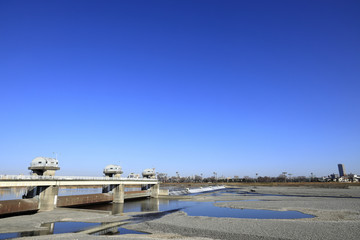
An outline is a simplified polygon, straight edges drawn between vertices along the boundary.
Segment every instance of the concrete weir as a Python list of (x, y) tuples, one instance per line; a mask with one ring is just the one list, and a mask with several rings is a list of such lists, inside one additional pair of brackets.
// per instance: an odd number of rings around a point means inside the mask
[[(18, 213), (30, 211), (51, 211), (57, 207), (81, 205), (105, 202), (124, 203), (125, 199), (144, 197), (149, 197), (158, 198), (159, 194), (159, 184), (157, 180), (144, 178), (136, 179), (109, 177), (92, 178), (66, 177), (42, 176), (36, 176), (22, 177), (16, 176), (16, 178), (7, 176), (6, 178), (0, 176), (0, 187), (28, 187), (28, 192), (24, 196), (22, 200), (18, 200), (0, 201), (0, 215)], [(94, 186), (98, 186), (103, 188), (103, 194), (93, 194), (70, 196), (58, 196), (59, 188), (73, 187), (75, 186), (79, 187)], [(132, 186), (148, 186), (145, 190), (141, 191), (125, 192), (125, 185)]]
[[(116, 200), (115, 198), (115, 194), (110, 193), (88, 194), (77, 195), (63, 196), (52, 195), (56, 190), (50, 188), (48, 192), (42, 194), (42, 196), (32, 198), (28, 199), (23, 199), (0, 201), (0, 216), (30, 212), (41, 211), (47, 211), (52, 210), (58, 207), (67, 207), (85, 205), (103, 203), (111, 202), (118, 203), (123, 203), (127, 199), (133, 199), (138, 198), (151, 197), (151, 192), (147, 190), (143, 191), (135, 191), (125, 192), (122, 197), (119, 193)], [(54, 203), (55, 205), (51, 204)]]
[(19, 199), (17, 200), (10, 200), (0, 201), (0, 216), (29, 212), (33, 212), (38, 211), (38, 200), (36, 199)]
[[(145, 169), (143, 173), (143, 179), (138, 176), (134, 177), (122, 178), (121, 175), (123, 172), (121, 166), (111, 164), (105, 167), (103, 172), (106, 177), (75, 177), (55, 176), (55, 171), (60, 169), (57, 158), (40, 157), (36, 157), (31, 163), (28, 169), (32, 171), (32, 175), (28, 176), (18, 175), (0, 175), (0, 188), (9, 188), (24, 187), (28, 189), (23, 198), (29, 200), (0, 201), (0, 215), (4, 214), (8, 214), (34, 210), (45, 211), (50, 211), (60, 206), (70, 206), (105, 202), (124, 203), (125, 198), (149, 197), (158, 198), (159, 194), (159, 183), (155, 176), (155, 169)], [(91, 187), (102, 187), (102, 194), (94, 194), (58, 197), (59, 188), (74, 187)], [(125, 192), (125, 185), (141, 187), (143, 191), (131, 192)]]

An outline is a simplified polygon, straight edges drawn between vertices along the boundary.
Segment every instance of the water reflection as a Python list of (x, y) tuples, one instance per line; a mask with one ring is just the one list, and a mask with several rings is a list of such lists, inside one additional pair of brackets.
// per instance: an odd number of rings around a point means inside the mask
[(54, 223), (44, 223), (40, 225), (42, 226), (40, 227), (43, 229), (35, 231), (21, 232), (18, 235), (18, 237), (24, 237), (35, 236), (39, 236), (53, 234), (54, 232)]
[(126, 200), (125, 203), (111, 203), (82, 206), (77, 207), (77, 208), (86, 209), (90, 209), (106, 211), (110, 211), (114, 214), (120, 214), (130, 212), (140, 212), (157, 211), (161, 211), (161, 207), (159, 206), (167, 205), (169, 204), (169, 200), (151, 198), (148, 198), (144, 199), (134, 199)]
[(150, 233), (136, 231), (134, 230), (130, 230), (125, 228), (119, 227), (113, 227), (103, 230), (100, 231), (93, 234), (91, 235), (114, 235), (131, 234), (148, 234)]
[(101, 208), (101, 210), (110, 210), (110, 208), (113, 215), (117, 214), (121, 214), (125, 212), (138, 212), (159, 211), (160, 202), (159, 199), (151, 198), (147, 199), (134, 201), (128, 201), (125, 203), (112, 203), (101, 206), (88, 206), (85, 208), (97, 209)]
[(159, 199), (154, 198), (150, 198), (146, 200), (149, 200), (147, 201), (142, 201), (141, 204), (141, 210), (142, 212), (153, 211), (159, 211), (159, 203), (160, 203)]
[(112, 213), (113, 215), (120, 214), (124, 213), (124, 203), (113, 203), (112, 206)]
[(45, 224), (41, 224), (41, 230), (31, 231), (20, 232), (14, 233), (4, 233), (0, 234), (0, 239), (8, 239), (22, 237), (40, 236), (45, 235), (53, 234), (55, 225), (54, 223), (43, 223)]
[(197, 216), (220, 217), (243, 218), (272, 219), (284, 219), (307, 218), (312, 218), (314, 216), (295, 211), (274, 211), (268, 210), (246, 209), (236, 209), (224, 207), (218, 207), (214, 205), (214, 202), (197, 202), (162, 199), (148, 198), (148, 199), (133, 201), (127, 201), (123, 204), (113, 204), (97, 205), (81, 207), (82, 208), (112, 211), (115, 214), (120, 214), (126, 212), (139, 212), (160, 211), (162, 212), (176, 210), (180, 209), (185, 212), (190, 216)]
[(21, 199), (23, 195), (27, 192), (27, 188), (19, 187), (17, 188), (0, 188), (0, 201), (6, 200), (10, 200)]

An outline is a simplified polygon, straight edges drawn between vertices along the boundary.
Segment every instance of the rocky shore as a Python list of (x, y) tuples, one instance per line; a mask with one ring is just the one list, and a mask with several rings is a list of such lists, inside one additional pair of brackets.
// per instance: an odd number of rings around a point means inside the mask
[[(208, 193), (194, 196), (183, 200), (214, 202), (215, 206), (226, 208), (251, 209), (261, 209), (283, 211), (294, 210), (315, 216), (314, 218), (294, 219), (257, 219), (223, 218), (196, 216), (188, 216), (185, 212), (179, 211), (155, 219), (142, 222), (129, 224), (122, 226), (129, 229), (151, 233), (146, 235), (135, 235), (97, 236), (79, 233), (72, 233), (51, 235), (51, 239), (103, 239), (107, 238), (126, 239), (240, 239), (359, 239), (360, 229), (360, 187), (350, 187), (346, 189), (340, 189), (301, 187), (241, 187), (237, 191), (245, 191), (249, 194), (226, 193), (215, 195)], [(72, 209), (63, 209), (59, 208), (51, 212), (43, 212), (32, 215), (19, 216), (0, 219), (0, 233), (16, 231), (24, 231), (39, 230), (40, 225), (45, 222), (66, 221), (93, 222), (104, 222), (108, 223), (126, 221), (130, 220), (135, 213), (129, 213), (114, 215), (105, 211), (87, 211)], [(49, 235), (44, 236), (28, 237), (20, 239), (48, 239)]]

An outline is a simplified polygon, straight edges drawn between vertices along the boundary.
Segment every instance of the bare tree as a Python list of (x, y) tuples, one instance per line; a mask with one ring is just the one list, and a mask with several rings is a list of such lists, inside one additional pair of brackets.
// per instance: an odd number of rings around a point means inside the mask
[(292, 181), (292, 177), (290, 177), (294, 174), (288, 173), (290, 182)]

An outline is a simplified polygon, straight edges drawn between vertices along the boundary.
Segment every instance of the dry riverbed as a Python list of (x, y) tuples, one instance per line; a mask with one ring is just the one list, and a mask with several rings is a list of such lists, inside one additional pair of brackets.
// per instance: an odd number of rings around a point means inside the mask
[[(214, 196), (210, 193), (198, 195), (191, 197), (190, 201), (207, 201), (214, 202), (215, 206), (226, 208), (253, 209), (261, 209), (283, 211), (292, 210), (314, 215), (314, 218), (294, 219), (250, 219), (189, 216), (182, 211), (171, 213), (160, 218), (139, 223), (125, 225), (124, 228), (152, 233), (147, 235), (136, 235), (96, 236), (78, 233), (59, 234), (51, 235), (51, 239), (103, 239), (107, 238), (124, 239), (205, 239), (311, 239), (359, 239), (360, 229), (360, 187), (351, 187), (347, 189), (341, 189), (301, 187), (241, 187), (240, 190), (247, 191), (253, 190), (257, 194), (240, 194), (226, 193)], [(32, 215), (19, 216), (0, 219), (0, 233), (16, 231), (28, 231), (38, 229), (42, 223), (60, 221), (96, 222), (113, 222), (128, 221), (133, 213), (114, 215), (108, 212), (98, 211), (86, 211), (71, 209), (57, 209), (51, 212), (43, 212)], [(49, 235), (37, 237), (28, 237), (22, 239), (49, 239)]]

